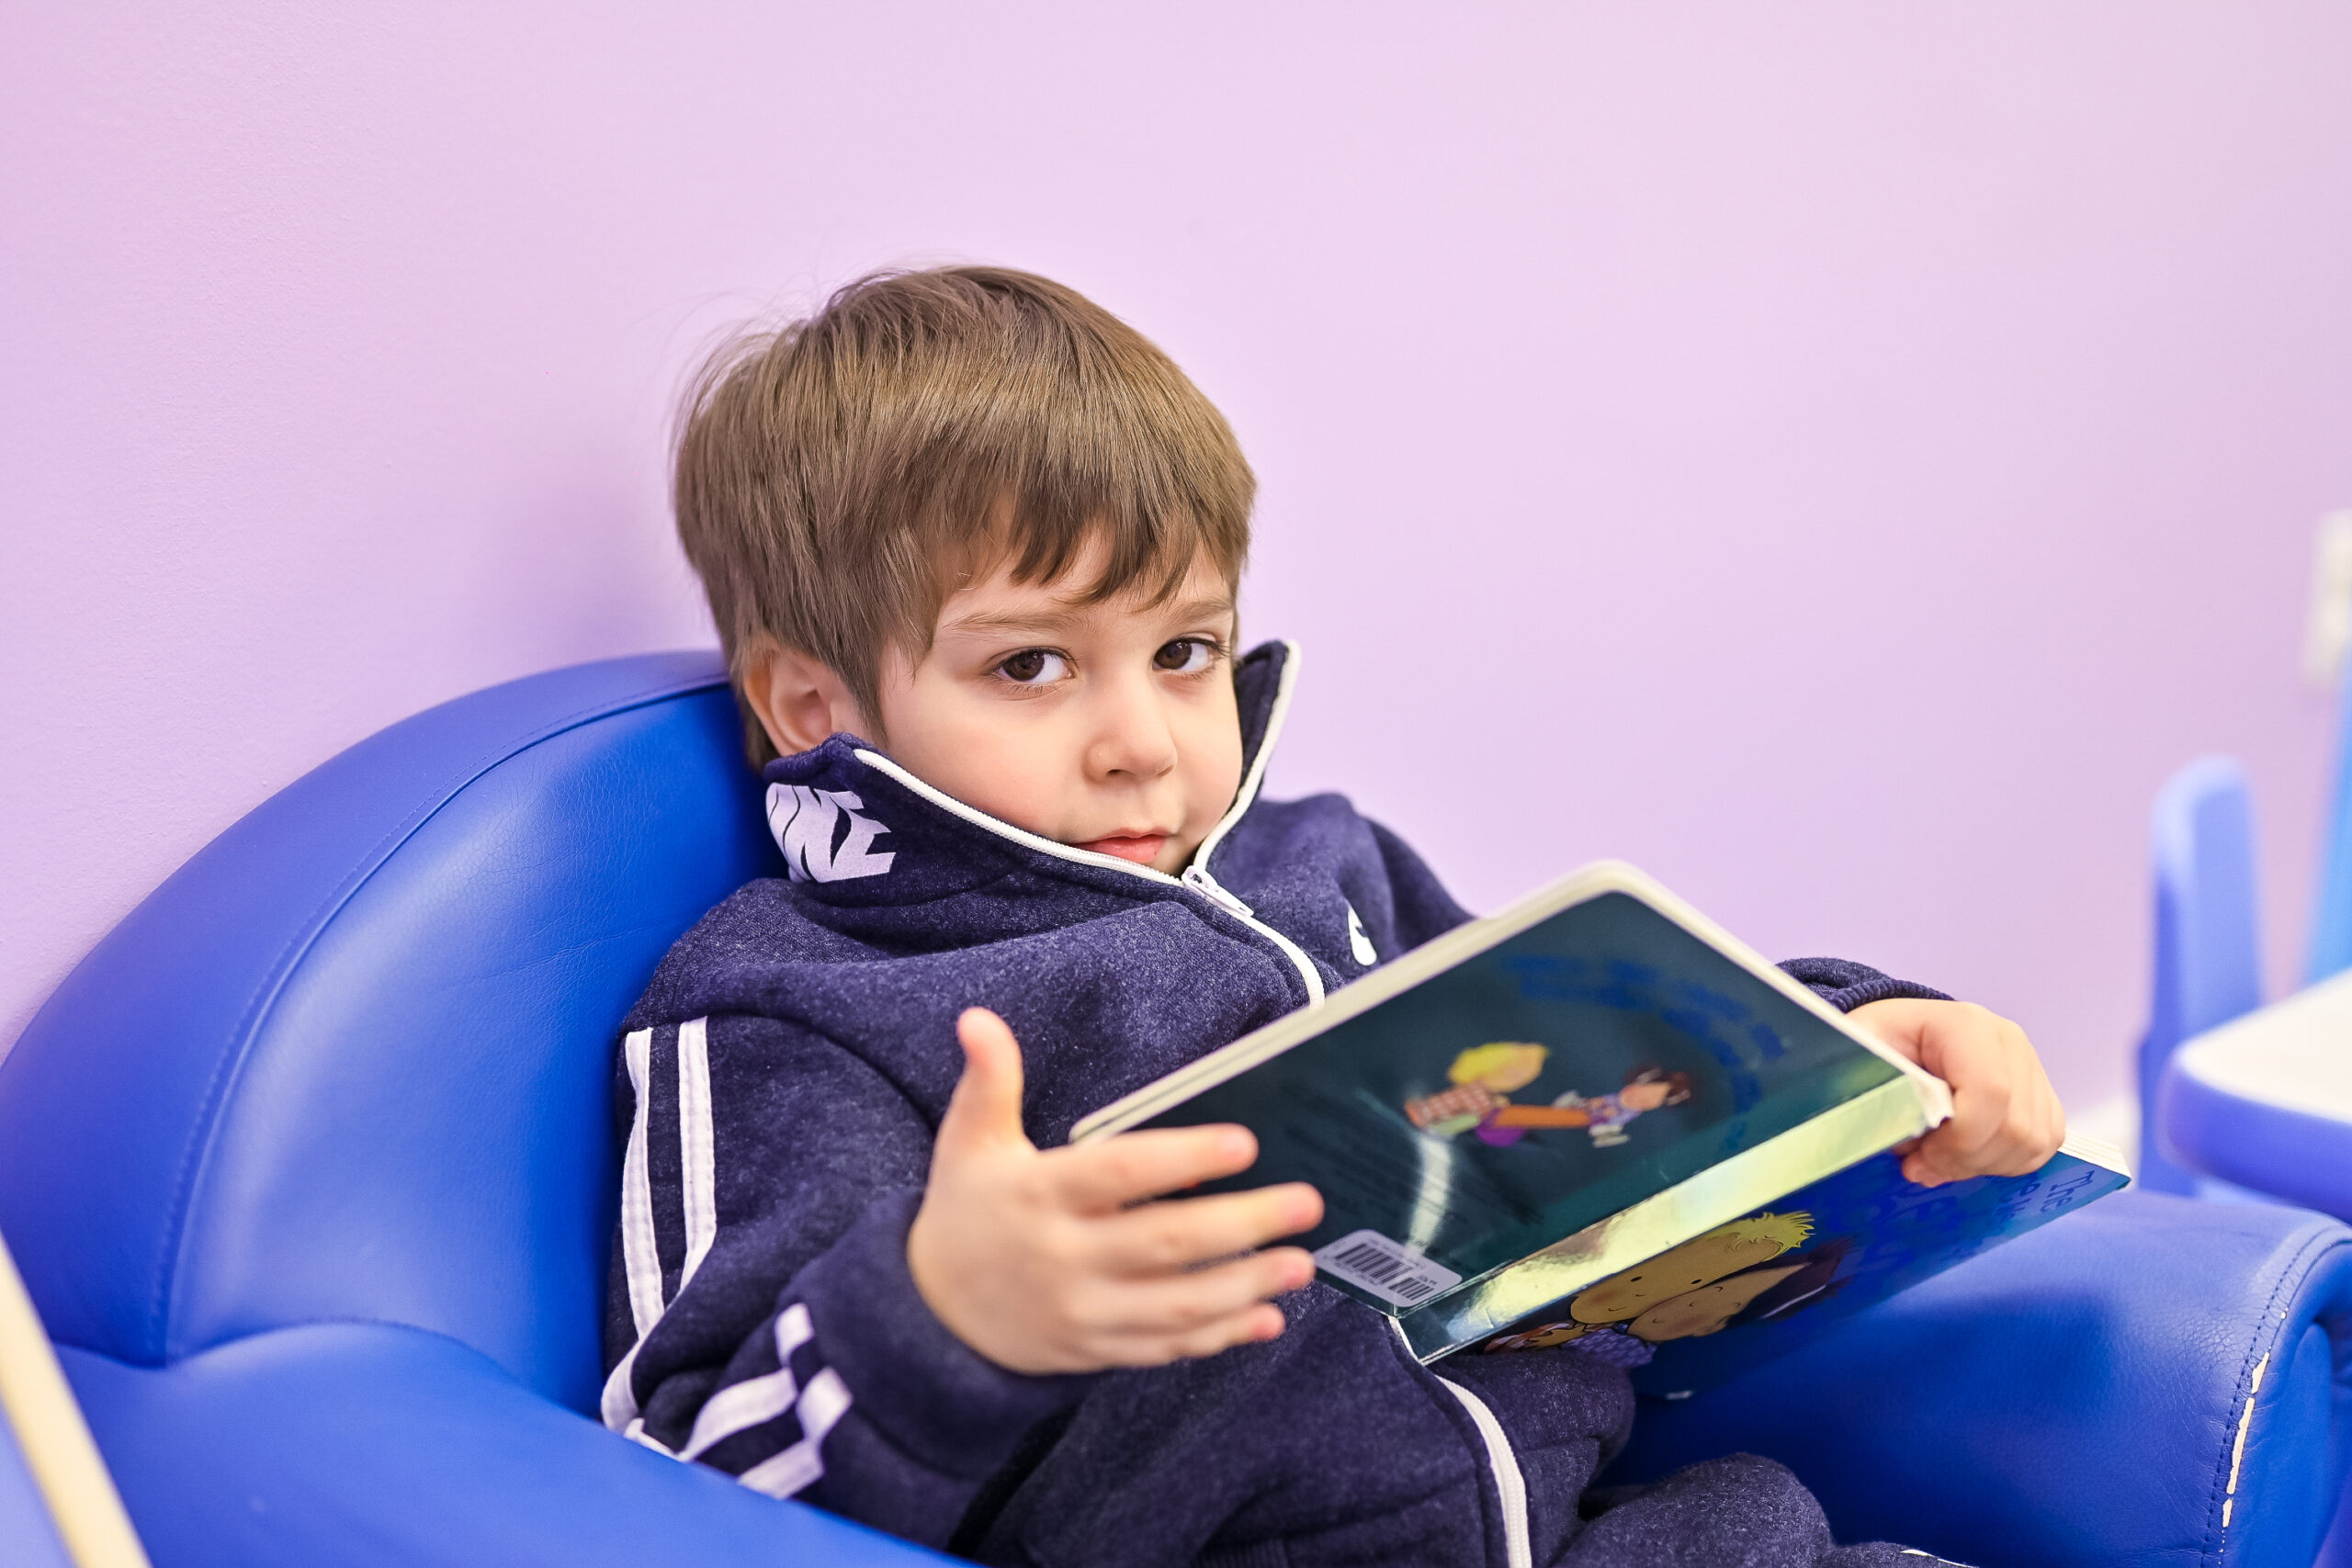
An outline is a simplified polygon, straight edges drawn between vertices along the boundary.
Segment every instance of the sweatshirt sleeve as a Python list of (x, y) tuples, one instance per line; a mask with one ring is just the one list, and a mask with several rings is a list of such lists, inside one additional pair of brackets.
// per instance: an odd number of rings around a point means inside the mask
[(632, 1032), (621, 1043), (616, 1101), (625, 1134), (619, 1226), (607, 1302), (605, 1425), (661, 1451), (711, 1466), (771, 1496), (798, 1496), (925, 1544), (944, 1545), (974, 1495), (1037, 1422), (1073, 1404), (1090, 1380), (1013, 1374), (968, 1349), (931, 1314), (909, 1275), (904, 1247), (930, 1160), (931, 1127), (888, 1079), (850, 1051), (788, 1021), (728, 1015)]
[(1866, 965), (1837, 958), (1813, 957), (1782, 961), (1778, 966), (1842, 1012), (1849, 1012), (1861, 1006), (1884, 999), (1905, 998), (1951, 1000), (1947, 994), (1913, 982), (1896, 979)]
[(1467, 921), (1472, 916), (1457, 903), (1421, 858), (1398, 835), (1375, 821), (1368, 825), (1377, 844), (1394, 902), (1399, 952), (1407, 951)]

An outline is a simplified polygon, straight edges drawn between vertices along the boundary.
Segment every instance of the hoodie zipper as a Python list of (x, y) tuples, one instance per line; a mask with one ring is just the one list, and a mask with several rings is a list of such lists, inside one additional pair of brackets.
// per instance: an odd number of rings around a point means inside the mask
[(1505, 1549), (1505, 1568), (1532, 1568), (1532, 1561), (1528, 1497), (1523, 1475), (1506, 1429), (1485, 1402), (1462, 1384), (1440, 1376), (1439, 1381), (1464, 1407), (1487, 1450), (1489, 1473), (1495, 1483)]
[(1250, 905), (1217, 882), (1207, 868), (1211, 854), (1253, 803), (1265, 773), (1268, 759), (1285, 718), (1300, 664), (1297, 645), (1285, 642), (1285, 655), (1265, 733), (1232, 806), (1204, 839), (1179, 876), (1117, 857), (1074, 848), (1020, 829), (969, 806), (923, 782), (882, 754), (861, 747), (854, 755), (938, 807), (997, 835), (1054, 858), (1115, 871), (1190, 890), (1269, 941), (1291, 961), (1304, 982), (1310, 1007), (1323, 1002), (1327, 990), (1313, 959), (1293, 941), (1257, 917)]
[(1297, 644), (1284, 641), (1284, 657), (1266, 728), (1233, 805), (1204, 840), (1179, 879), (1271, 940), (1289, 957), (1305, 980), (1311, 1006), (1319, 1004), (1327, 994), (1319, 973), (1311, 958), (1286, 936), (1257, 919), (1249, 905), (1217, 882), (1207, 868), (1213, 852), (1254, 802), (1262, 783), (1271, 755), (1285, 720), (1302, 660)]
[(1295, 964), (1306, 987), (1310, 1007), (1321, 1003), (1326, 993), (1320, 975), (1310, 956), (1276, 929), (1257, 918), (1250, 906), (1216, 881), (1197, 857), (1176, 880), (1182, 886), (1193, 889), (1273, 942)]

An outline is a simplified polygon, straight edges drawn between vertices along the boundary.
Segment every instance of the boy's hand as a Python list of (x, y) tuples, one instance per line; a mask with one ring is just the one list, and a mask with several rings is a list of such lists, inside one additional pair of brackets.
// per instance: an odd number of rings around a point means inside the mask
[(1249, 1131), (1233, 1125), (1130, 1133), (1086, 1145), (1040, 1152), (1026, 1137), (1021, 1120), (1023, 1074), (1019, 1048), (1008, 1026), (994, 1012), (971, 1008), (957, 1020), (967, 1065), (938, 1129), (926, 1193), (908, 1237), (908, 1260), (917, 1289), (938, 1318), (971, 1348), (1007, 1369), (1031, 1374), (1160, 1364), (1280, 1335), (1283, 1314), (1267, 1298), (1308, 1283), (1315, 1265), (1301, 1247), (1251, 1250), (1320, 1221), (1320, 1195), (1303, 1182), (1174, 1201), (1148, 1200), (1249, 1168), (1258, 1154)]
[(2023, 1175), (2037, 1169), (2055, 1153), (2065, 1134), (2063, 1109), (2031, 1044), (2019, 1026), (1974, 1004), (1896, 998), (1863, 1005), (1847, 1015), (1900, 1053), (1945, 1081), (1954, 1092), (1951, 1119), (1908, 1145), (1901, 1170), (1907, 1180), (1928, 1187), (1980, 1175)]

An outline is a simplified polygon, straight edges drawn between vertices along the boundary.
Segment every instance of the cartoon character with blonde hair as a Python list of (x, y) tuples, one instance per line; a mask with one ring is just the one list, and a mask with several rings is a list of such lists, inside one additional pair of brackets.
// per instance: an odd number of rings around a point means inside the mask
[(1534, 1043), (1488, 1043), (1459, 1053), (1447, 1074), (1453, 1089), (1408, 1101), (1403, 1109), (1415, 1126), (1445, 1138), (1476, 1127), (1510, 1103), (1508, 1094), (1533, 1081), (1542, 1072), (1549, 1048)]
[(1591, 1325), (1634, 1321), (1660, 1302), (1709, 1286), (1804, 1245), (1812, 1231), (1812, 1216), (1802, 1210), (1784, 1213), (1764, 1213), (1731, 1222), (1586, 1289), (1571, 1301), (1569, 1315), (1577, 1321)]
[(1625, 1126), (1643, 1113), (1688, 1101), (1694, 1092), (1691, 1074), (1646, 1065), (1634, 1069), (1617, 1092), (1588, 1097), (1571, 1090), (1546, 1105), (1515, 1105), (1509, 1096), (1540, 1076), (1549, 1054), (1545, 1046), (1531, 1043), (1498, 1041), (1461, 1051), (1448, 1071), (1451, 1089), (1407, 1101), (1404, 1111), (1416, 1127), (1442, 1138), (1474, 1131), (1480, 1140), (1498, 1146), (1515, 1143), (1532, 1130), (1568, 1128), (1587, 1129), (1596, 1148), (1626, 1144)]
[(1571, 1300), (1566, 1318), (1497, 1337), (1485, 1347), (1489, 1351), (1530, 1349), (1570, 1343), (1592, 1350), (1598, 1335), (1612, 1342), (1602, 1348), (1611, 1360), (1629, 1365), (1647, 1353), (1619, 1340), (1648, 1345), (1717, 1333), (1767, 1292), (1806, 1268), (1804, 1260), (1768, 1267), (1781, 1254), (1803, 1246), (1812, 1234), (1812, 1214), (1800, 1210), (1785, 1213), (1764, 1213), (1734, 1221), (1589, 1287)]

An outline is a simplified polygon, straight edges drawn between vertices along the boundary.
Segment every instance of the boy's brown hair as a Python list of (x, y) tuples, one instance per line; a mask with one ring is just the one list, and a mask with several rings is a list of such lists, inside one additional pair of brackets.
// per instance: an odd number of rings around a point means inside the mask
[[(712, 355), (688, 388), (676, 449), (674, 501), (681, 543), (704, 584), (740, 698), (749, 662), (771, 643), (806, 652), (839, 673), (865, 713), (875, 715), (882, 654), (894, 643), (917, 660), (927, 651), (939, 607), (960, 582), (1006, 561), (1021, 582), (1053, 581), (1098, 531), (1108, 544), (1108, 564), (1086, 594), (1096, 602), (1142, 584), (1164, 599), (1203, 551), (1236, 586), (1246, 557), (1255, 479), (1225, 419), (1161, 351), (1117, 318), (1065, 287), (1021, 271), (968, 266), (874, 274), (842, 288), (811, 318), (734, 339)], [(776, 754), (745, 704), (746, 752), (758, 767)]]

